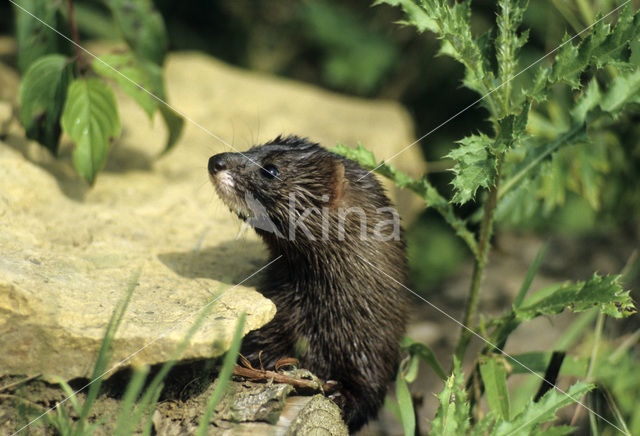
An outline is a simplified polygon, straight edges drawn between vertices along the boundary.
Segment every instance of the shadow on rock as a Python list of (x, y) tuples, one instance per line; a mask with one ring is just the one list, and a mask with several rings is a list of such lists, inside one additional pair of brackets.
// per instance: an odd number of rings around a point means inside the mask
[(268, 254), (266, 248), (260, 243), (256, 241), (240, 240), (233, 240), (220, 243), (219, 245), (198, 250), (183, 252), (162, 253), (158, 255), (159, 260), (179, 275), (189, 279), (202, 278), (211, 279), (232, 285), (258, 286), (260, 274), (254, 274), (267, 263)]
[[(61, 191), (70, 199), (82, 202), (90, 189), (89, 185), (80, 177), (72, 166), (72, 154), (73, 148), (67, 144), (61, 144), (58, 156), (54, 156), (43, 147), (36, 146), (26, 138), (12, 134), (7, 134), (2, 139), (7, 145), (23, 155), (27, 161), (42, 168), (54, 177)], [(103, 171), (114, 173), (123, 173), (141, 170), (149, 172), (152, 168), (153, 158), (146, 154), (136, 149), (120, 145), (113, 147), (108, 157)], [(33, 151), (35, 146), (37, 150)]]
[[(71, 150), (66, 148), (61, 148), (58, 158), (54, 156), (43, 147), (37, 146), (38, 153), (33, 152), (34, 144), (24, 137), (12, 134), (8, 134), (3, 140), (5, 144), (22, 154), (25, 159), (31, 163), (38, 166), (52, 175), (55, 179), (60, 189), (69, 199), (82, 202), (90, 188), (87, 184), (75, 171), (71, 165)], [(33, 157), (36, 153), (40, 158)]]
[(136, 170), (148, 171), (152, 170), (152, 166), (154, 158), (148, 154), (140, 150), (130, 147), (125, 146), (120, 141), (112, 146), (103, 171), (114, 173), (124, 173)]

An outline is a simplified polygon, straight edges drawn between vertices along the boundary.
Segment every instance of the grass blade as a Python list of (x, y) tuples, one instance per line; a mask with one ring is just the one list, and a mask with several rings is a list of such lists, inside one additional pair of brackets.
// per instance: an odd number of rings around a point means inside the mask
[(121, 409), (117, 421), (117, 425), (114, 434), (117, 436), (121, 435), (126, 436), (132, 434), (134, 426), (138, 423), (130, 418), (134, 409), (134, 402), (138, 397), (144, 386), (144, 383), (149, 372), (149, 366), (144, 366), (135, 369), (133, 376), (127, 387), (121, 403)]
[(415, 434), (416, 419), (411, 395), (407, 384), (401, 372), (398, 372), (398, 376), (396, 379), (396, 394), (398, 402), (401, 421), (405, 436), (414, 436)]
[(523, 283), (520, 290), (515, 299), (513, 305), (514, 309), (518, 309), (521, 305), (541, 265), (549, 245), (548, 241), (539, 249), (533, 262), (529, 268), (526, 275)]
[(223, 365), (219, 375), (215, 389), (208, 401), (203, 415), (200, 420), (196, 436), (206, 436), (210, 420), (216, 406), (224, 394), (236, 362), (242, 339), (244, 326), (247, 315), (243, 312), (239, 317), (231, 345), (224, 358)]

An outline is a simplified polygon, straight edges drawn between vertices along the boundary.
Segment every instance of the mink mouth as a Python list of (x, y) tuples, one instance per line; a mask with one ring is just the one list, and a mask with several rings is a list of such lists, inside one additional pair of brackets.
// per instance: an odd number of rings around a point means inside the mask
[(236, 182), (231, 174), (227, 171), (221, 171), (215, 174), (208, 174), (218, 196), (228, 207), (231, 212), (235, 214), (241, 219), (245, 221), (249, 218), (251, 214), (244, 199), (238, 192)]

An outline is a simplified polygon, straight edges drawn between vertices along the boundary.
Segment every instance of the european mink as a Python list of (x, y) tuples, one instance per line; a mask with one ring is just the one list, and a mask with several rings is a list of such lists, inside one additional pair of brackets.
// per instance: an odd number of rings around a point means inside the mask
[[(208, 170), (218, 195), (229, 208), (243, 220), (251, 224), (267, 245), (273, 262), (267, 269), (259, 292), (273, 301), (277, 309), (274, 319), (262, 328), (249, 333), (244, 340), (241, 353), (257, 366), (272, 367), (282, 357), (298, 357), (300, 364), (322, 379), (337, 381), (339, 387), (337, 403), (342, 405), (345, 420), (351, 432), (355, 432), (376, 415), (384, 400), (388, 384), (396, 370), (399, 354), (399, 343), (405, 331), (408, 311), (407, 295), (398, 284), (404, 282), (406, 266), (405, 247), (400, 234), (399, 218), (377, 179), (354, 161), (328, 151), (318, 144), (296, 136), (280, 137), (242, 153), (221, 153), (209, 158)], [(367, 261), (384, 271), (388, 276), (371, 267)]]

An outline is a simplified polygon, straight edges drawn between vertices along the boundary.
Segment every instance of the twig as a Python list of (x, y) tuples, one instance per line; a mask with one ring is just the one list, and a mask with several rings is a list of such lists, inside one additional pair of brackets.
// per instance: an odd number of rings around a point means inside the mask
[(80, 48), (80, 43), (78, 30), (77, 25), (75, 18), (73, 0), (66, 0), (67, 6), (67, 12), (69, 24), (71, 29), (73, 44), (74, 46), (75, 56), (78, 61), (79, 67), (83, 60), (82, 52)]
[(234, 375), (248, 378), (254, 381), (267, 381), (272, 380), (276, 382), (289, 384), (299, 389), (308, 390), (316, 392), (322, 392), (322, 386), (317, 381), (298, 378), (286, 375), (278, 372), (252, 368), (248, 368), (236, 365), (233, 372)]

